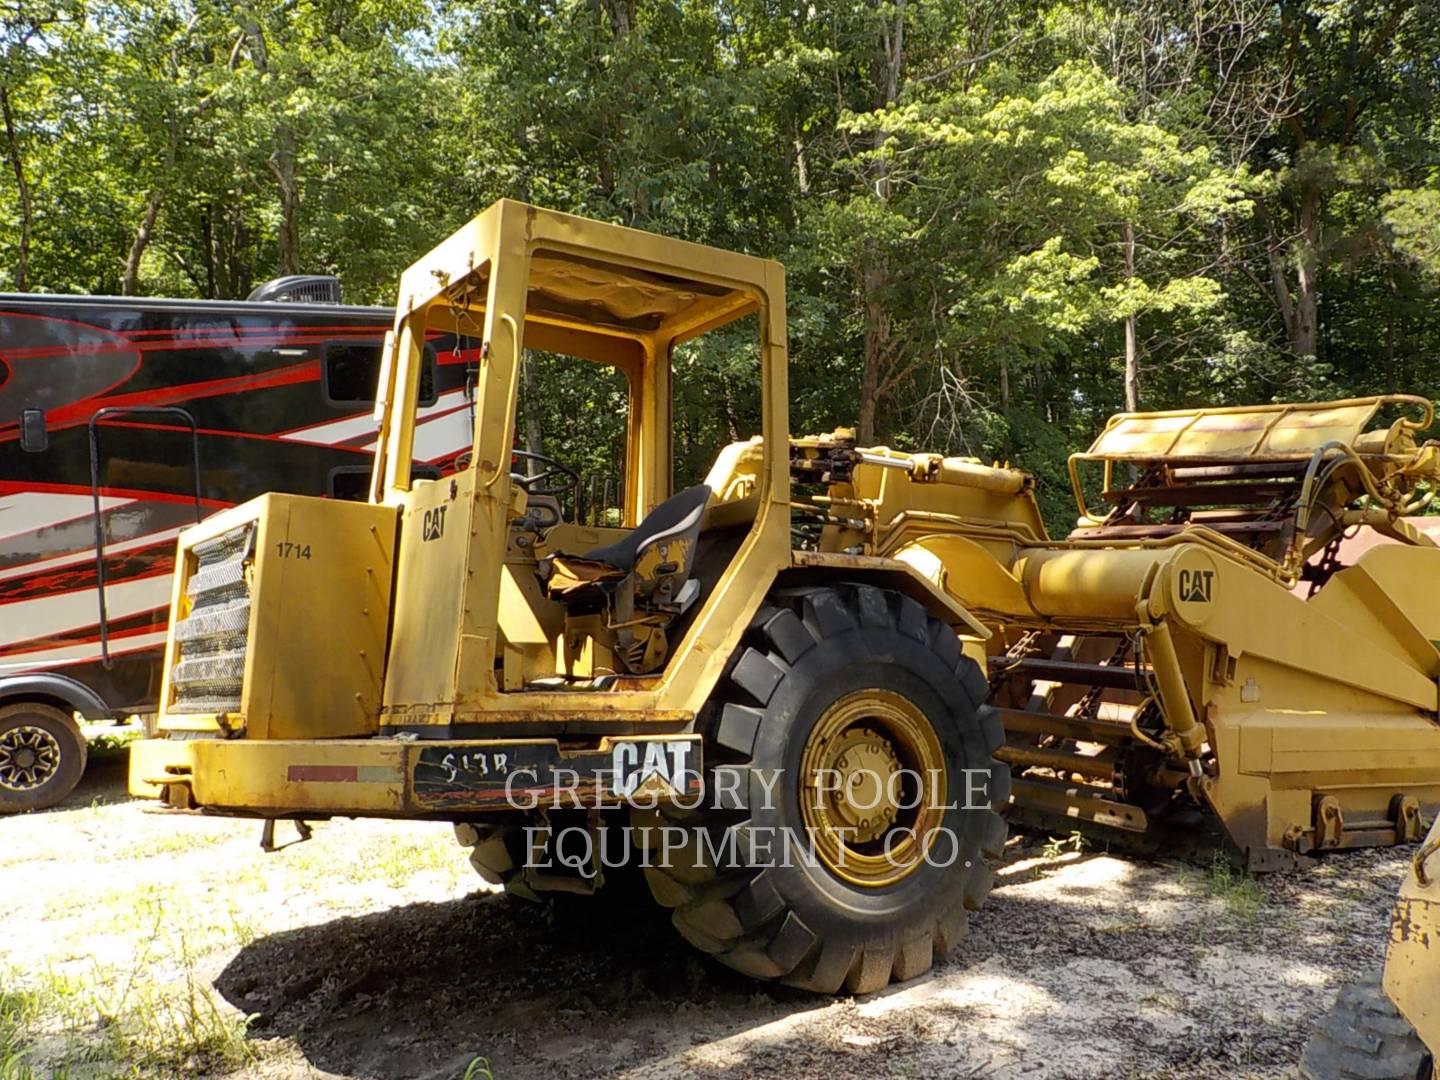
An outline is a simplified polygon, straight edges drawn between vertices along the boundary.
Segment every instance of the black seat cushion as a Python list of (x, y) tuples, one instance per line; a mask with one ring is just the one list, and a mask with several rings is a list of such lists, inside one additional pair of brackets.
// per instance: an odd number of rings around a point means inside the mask
[(627, 573), (633, 571), (638, 551), (648, 542), (669, 532), (681, 533), (692, 527), (707, 504), (712, 490), (707, 485), (696, 485), (673, 495), (650, 512), (635, 529), (613, 544), (587, 552), (580, 558), (593, 563), (602, 563)]

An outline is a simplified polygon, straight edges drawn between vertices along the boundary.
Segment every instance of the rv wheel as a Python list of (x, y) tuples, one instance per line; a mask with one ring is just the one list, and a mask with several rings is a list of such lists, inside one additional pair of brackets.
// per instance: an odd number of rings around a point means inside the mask
[(84, 772), (87, 754), (84, 736), (71, 716), (48, 704), (24, 702), (0, 707), (0, 814), (45, 809), (56, 805), (75, 788)]

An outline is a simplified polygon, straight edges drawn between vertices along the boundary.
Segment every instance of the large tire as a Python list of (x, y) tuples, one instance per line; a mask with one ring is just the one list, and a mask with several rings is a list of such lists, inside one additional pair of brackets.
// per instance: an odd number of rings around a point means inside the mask
[(525, 836), (523, 826), (458, 823), (454, 827), (457, 841), (467, 852), (472, 869), (487, 883), (503, 888), (507, 895), (530, 901), (539, 899), (525, 883)]
[[(657, 826), (682, 826), (690, 839), (666, 849), (667, 866), (650, 843), (646, 875), (657, 902), (674, 909), (672, 920), (686, 940), (740, 972), (823, 993), (868, 993), (928, 971), (936, 953), (948, 954), (967, 931), (967, 912), (981, 906), (994, 878), (985, 860), (1001, 856), (1007, 829), (997, 811), (1009, 798), (1010, 770), (991, 756), (1005, 739), (998, 717), (986, 704), (988, 683), (950, 628), (900, 594), (860, 584), (790, 590), (773, 595), (753, 620), (734, 663), (700, 721), (710, 765), (705, 806), (689, 810), (668, 806), (634, 815), (649, 837), (659, 837)], [(777, 838), (786, 830), (801, 841), (825, 833), (802, 808), (802, 762), (816, 745), (905, 749), (903, 738), (854, 743), (888, 731), (881, 711), (869, 713), (873, 701), (901, 710), (940, 755), (948, 794), (914, 831), (935, 841), (899, 880), (853, 880), (862, 860), (852, 857), (842, 870), (821, 858), (770, 858), (748, 866), (744, 855), (759, 838)], [(962, 777), (987, 788), (982, 806), (966, 810)], [(824, 741), (836, 715), (855, 715), (847, 734)], [(888, 817), (863, 827), (896, 831), (903, 821)], [(774, 786), (775, 799), (766, 799), (766, 777)], [(934, 825), (950, 832), (953, 850)], [(906, 764), (900, 752), (884, 760)], [(818, 775), (809, 756), (806, 774)]]
[(84, 773), (87, 757), (87, 746), (82, 732), (72, 716), (49, 704), (22, 702), (0, 707), (0, 813), (14, 813), (46, 809), (59, 803), (76, 787)]
[[(520, 817), (516, 824), (485, 824), (455, 823), (454, 828), (457, 841), (466, 851), (473, 870), (489, 884), (501, 887), (507, 896), (528, 902), (582, 898), (591, 903), (596, 898), (607, 904), (625, 904), (638, 899), (648, 904), (648, 892), (636, 856), (624, 865), (607, 864), (602, 869), (598, 887), (592, 892), (579, 881), (559, 876), (537, 881), (527, 863), (530, 857), (526, 827), (540, 824), (537, 818)], [(601, 828), (618, 831), (625, 827), (625, 818), (612, 811), (606, 811)], [(585, 812), (567, 811), (577, 815), (576, 820), (552, 822), (554, 828), (585, 826)], [(624, 850), (613, 846), (609, 851)]]
[(1320, 1020), (1304, 1049), (1300, 1069), (1302, 1080), (1431, 1080), (1434, 1062), (1415, 1031), (1384, 992), (1378, 975), (1341, 990), (1332, 1009)]

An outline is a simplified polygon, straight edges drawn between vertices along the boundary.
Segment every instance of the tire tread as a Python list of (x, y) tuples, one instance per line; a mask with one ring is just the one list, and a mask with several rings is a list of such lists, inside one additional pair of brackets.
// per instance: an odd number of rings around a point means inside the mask
[(1377, 975), (1341, 990), (1332, 1008), (1317, 1024), (1303, 1051), (1300, 1066), (1301, 1080), (1417, 1080), (1431, 1075), (1432, 1060), (1417, 1034), (1386, 995)]
[[(657, 902), (674, 909), (671, 919), (685, 939), (735, 969), (757, 978), (777, 978), (792, 986), (821, 993), (871, 993), (895, 981), (917, 977), (955, 949), (968, 927), (967, 911), (979, 907), (992, 887), (993, 873), (984, 862), (977, 862), (963, 879), (962, 904), (938, 918), (934, 925), (902, 942), (878, 939), (859, 947), (816, 935), (784, 901), (762, 869), (689, 865), (646, 870)], [(976, 664), (964, 656), (955, 633), (912, 599), (868, 585), (844, 587), (811, 587), (771, 598), (752, 622), (746, 644), (728, 676), (729, 687), (762, 707), (740, 704), (724, 695), (718, 705), (713, 739), (725, 750), (749, 757), (764, 717), (764, 707), (796, 659), (827, 640), (863, 628), (888, 628), (925, 644), (958, 676), (973, 707), (987, 754), (1005, 742), (998, 713), (983, 704), (990, 688)], [(1004, 820), (993, 810), (982, 831), (981, 854), (993, 859), (1002, 852), (1007, 832)], [(999, 810), (1009, 798), (1009, 768), (990, 760), (993, 809)], [(743, 851), (748, 822), (734, 815), (721, 826), (734, 836), (736, 852)]]

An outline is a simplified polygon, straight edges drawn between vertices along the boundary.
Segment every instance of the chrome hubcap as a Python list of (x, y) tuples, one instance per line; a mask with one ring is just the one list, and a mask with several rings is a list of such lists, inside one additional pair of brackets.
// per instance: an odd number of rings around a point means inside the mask
[(40, 727), (23, 725), (0, 733), (0, 787), (12, 791), (29, 791), (44, 785), (57, 773), (60, 764), (61, 752), (60, 744), (51, 733)]

